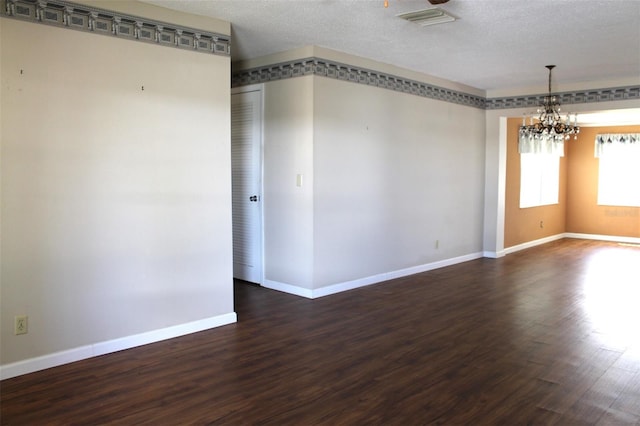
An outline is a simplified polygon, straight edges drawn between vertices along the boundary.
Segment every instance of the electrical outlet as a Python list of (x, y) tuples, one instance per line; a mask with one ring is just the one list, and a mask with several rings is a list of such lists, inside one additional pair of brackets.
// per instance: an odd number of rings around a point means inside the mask
[(26, 316), (15, 316), (14, 319), (14, 334), (16, 335), (27, 334), (28, 332), (28, 317)]
[(438, 249), (439, 247), (439, 240), (436, 240), (435, 243), (435, 249)]

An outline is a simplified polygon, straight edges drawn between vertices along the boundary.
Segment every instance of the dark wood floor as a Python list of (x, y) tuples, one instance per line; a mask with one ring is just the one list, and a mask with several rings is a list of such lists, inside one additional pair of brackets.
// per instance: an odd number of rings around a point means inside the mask
[(309, 300), (241, 283), (236, 285), (236, 307), (239, 323), (3, 381), (1, 385), (1, 424), (221, 424), (326, 425), (509, 424), (640, 424), (640, 247), (580, 240), (563, 240), (496, 259), (481, 259), (315, 300)]

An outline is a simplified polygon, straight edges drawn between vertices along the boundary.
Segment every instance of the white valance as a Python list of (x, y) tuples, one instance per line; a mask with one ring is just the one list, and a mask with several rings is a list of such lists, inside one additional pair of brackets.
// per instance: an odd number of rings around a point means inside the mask
[(598, 158), (604, 156), (608, 152), (623, 150), (632, 151), (640, 150), (640, 133), (634, 133), (632, 134), (597, 134), (595, 141), (595, 157)]
[(526, 136), (520, 135), (519, 139), (518, 148), (520, 154), (536, 153), (547, 154), (553, 154), (562, 157), (564, 156), (564, 141), (551, 138), (533, 138)]

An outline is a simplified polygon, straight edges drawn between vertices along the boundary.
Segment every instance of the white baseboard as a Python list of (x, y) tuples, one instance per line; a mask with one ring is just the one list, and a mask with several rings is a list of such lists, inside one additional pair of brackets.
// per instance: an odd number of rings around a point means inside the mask
[(563, 235), (567, 238), (585, 239), (606, 241), (622, 243), (636, 244), (640, 244), (640, 238), (636, 237), (611, 236), (609, 235), (588, 234), (574, 233), (566, 233)]
[(483, 253), (479, 252), (453, 258), (447, 259), (426, 264), (389, 272), (331, 285), (315, 289), (309, 289), (275, 281), (265, 280), (263, 286), (272, 289), (312, 299), (326, 296), (390, 280), (452, 265), (483, 257)]
[(148, 332), (84, 346), (0, 366), (0, 380), (6, 379), (73, 362), (118, 351), (148, 344), (181, 336), (233, 323), (237, 322), (237, 316), (235, 312), (226, 314)]
[(265, 279), (262, 285), (263, 287), (303, 297), (313, 299), (313, 290), (293, 285), (275, 281)]
[(531, 241), (514, 246), (509, 247), (504, 249), (504, 255), (508, 254), (533, 247), (543, 244), (558, 240), (566, 237), (564, 233), (562, 234), (558, 234), (536, 240)]
[(502, 250), (498, 252), (494, 252), (484, 251), (483, 253), (483, 257), (488, 258), (497, 258), (504, 257), (506, 253), (504, 252), (506, 251)]
[[(575, 233), (564, 233), (528, 242), (507, 248), (504, 249), (504, 254), (508, 254), (543, 244), (565, 238), (569, 238), (584, 239), (606, 241), (622, 243), (640, 244), (640, 238), (634, 237), (628, 237), (604, 235)], [(486, 257), (492, 257), (490, 256), (485, 256)]]

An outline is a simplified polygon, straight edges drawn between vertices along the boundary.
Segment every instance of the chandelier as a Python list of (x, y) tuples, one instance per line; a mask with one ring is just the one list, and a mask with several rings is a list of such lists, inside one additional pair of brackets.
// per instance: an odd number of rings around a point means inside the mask
[(549, 71), (548, 95), (544, 97), (543, 104), (537, 111), (538, 115), (535, 123), (533, 113), (529, 117), (529, 125), (526, 124), (526, 113), (519, 131), (520, 139), (528, 139), (532, 142), (537, 140), (546, 142), (550, 141), (557, 142), (561, 142), (570, 138), (570, 135), (574, 135), (574, 139), (577, 139), (577, 135), (580, 130), (577, 124), (577, 114), (573, 114), (573, 125), (571, 122), (571, 113), (567, 114), (565, 118), (560, 115), (560, 104), (556, 97), (551, 93), (552, 70), (556, 65), (547, 65), (546, 67)]

